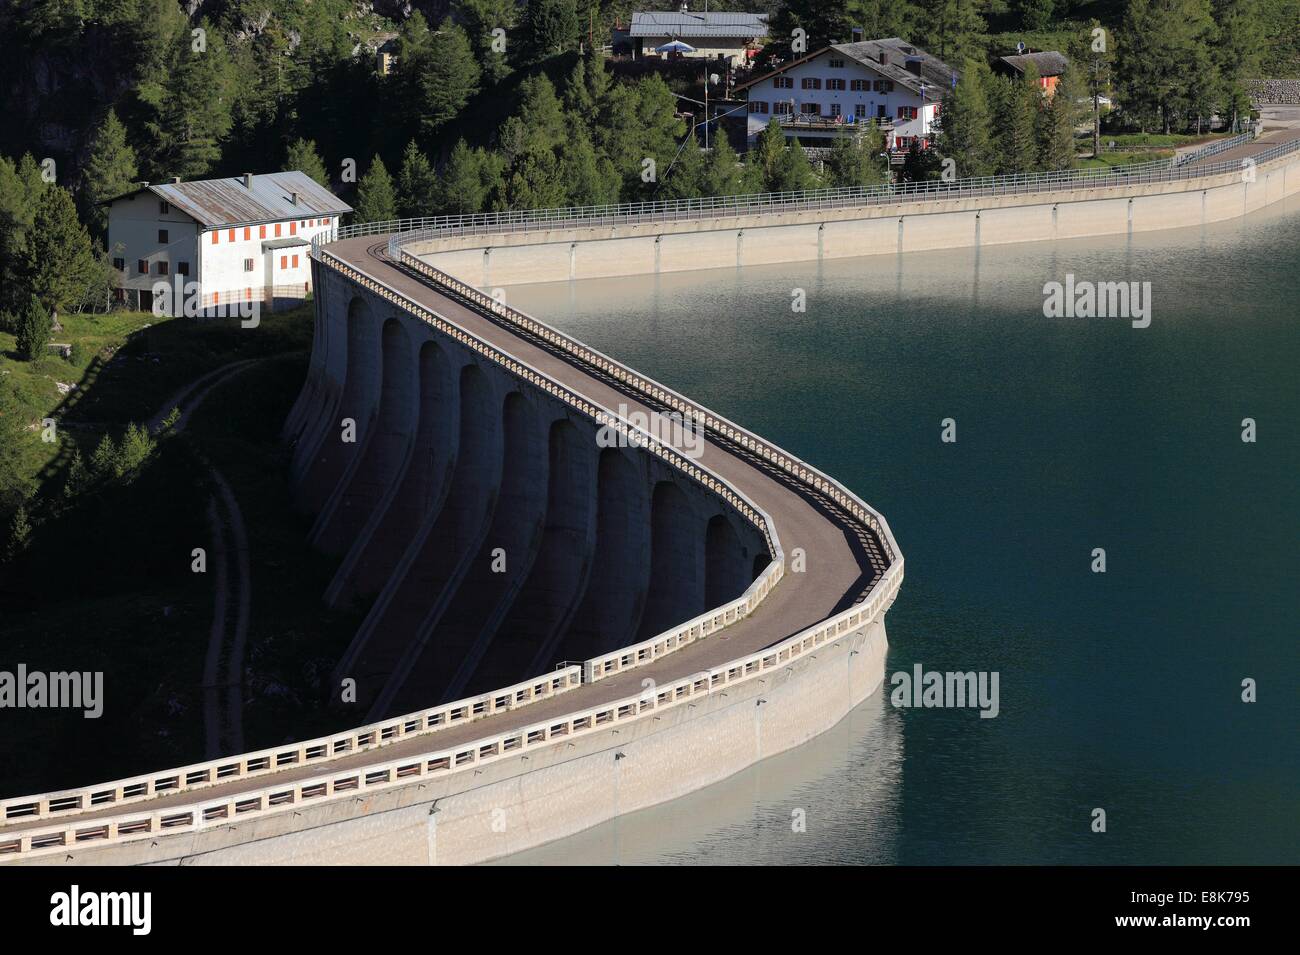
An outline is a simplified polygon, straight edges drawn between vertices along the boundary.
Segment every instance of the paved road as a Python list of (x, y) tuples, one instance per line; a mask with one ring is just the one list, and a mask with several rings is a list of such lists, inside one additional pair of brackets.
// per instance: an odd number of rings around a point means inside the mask
[[(102, 816), (169, 810), (196, 802), (214, 803), (245, 792), (321, 774), (443, 749), (640, 693), (646, 678), (665, 684), (771, 646), (862, 600), (889, 564), (879, 541), (844, 516), (836, 504), (799, 486), (740, 447), (710, 437), (699, 462), (730, 483), (772, 518), (787, 556), (797, 547), (806, 551), (806, 573), (788, 573), (751, 616), (718, 633), (649, 664), (530, 705), (346, 757), (179, 794), (162, 796), (146, 802), (58, 817), (79, 825)], [(516, 331), (430, 287), (425, 280), (389, 263), (382, 254), (386, 242), (371, 237), (330, 244), (329, 252), (607, 409), (655, 410), (633, 392), (625, 392), (612, 380), (597, 376), (544, 343), (521, 337)], [(59, 825), (56, 819), (0, 824), (0, 836)]]

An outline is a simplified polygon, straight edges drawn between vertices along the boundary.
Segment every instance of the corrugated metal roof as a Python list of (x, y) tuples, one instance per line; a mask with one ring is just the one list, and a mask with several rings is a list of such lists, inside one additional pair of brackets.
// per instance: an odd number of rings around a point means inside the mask
[(263, 250), (275, 250), (308, 245), (310, 244), (304, 237), (298, 236), (296, 237), (285, 237), (263, 241), (261, 244)]
[[(351, 207), (299, 170), (250, 176), (250, 184), (246, 186), (244, 177), (150, 185), (148, 189), (204, 226), (225, 226), (341, 214), (353, 211)], [(298, 197), (297, 205), (293, 203), (291, 195), (296, 192)]]
[(706, 13), (665, 11), (633, 13), (628, 33), (629, 37), (735, 37), (754, 38), (768, 36), (767, 14), (755, 13)]
[(1068, 65), (1068, 58), (1060, 52), (1052, 51), (1041, 52), (1013, 55), (1001, 57), (1002, 61), (1010, 66), (1017, 72), (1023, 74), (1028, 65), (1032, 63), (1042, 77), (1058, 76), (1064, 73)]

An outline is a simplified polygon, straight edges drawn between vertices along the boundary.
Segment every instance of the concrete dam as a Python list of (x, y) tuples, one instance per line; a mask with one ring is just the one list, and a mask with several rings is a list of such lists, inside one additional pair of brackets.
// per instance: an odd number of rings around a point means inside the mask
[[(1008, 183), (993, 203), (975, 187), (881, 196), (736, 197), (725, 211), (680, 204), (503, 214), (356, 227), (338, 241), (312, 249), (316, 316), (309, 373), (283, 430), (293, 450), (290, 478), (315, 546), (338, 561), (324, 600), (369, 609), (331, 679), (334, 696), (363, 724), (331, 735), (59, 792), (0, 800), (0, 864), (465, 864), (510, 855), (707, 786), (827, 730), (881, 686), (887, 645), (884, 620), (904, 577), (903, 557), (885, 518), (831, 476), (694, 401), (508, 305), (489, 289), (532, 260), (539, 275), (664, 268), (665, 263), (778, 255), (862, 254), (892, 237), (901, 253), (920, 237), (946, 234), (951, 246), (991, 238), (1013, 213), (1058, 235), (1152, 227), (1161, 213), (1171, 226), (1241, 214), (1300, 191), (1297, 139), (1277, 144), (1229, 143), (1160, 176), (1112, 174), (1036, 184)], [(1237, 171), (1235, 148), (1259, 159), (1248, 181)]]

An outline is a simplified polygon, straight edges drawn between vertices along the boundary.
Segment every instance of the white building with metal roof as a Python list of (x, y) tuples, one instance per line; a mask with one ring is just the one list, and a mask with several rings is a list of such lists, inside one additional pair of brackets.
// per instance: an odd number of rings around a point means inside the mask
[(154, 306), (154, 293), (162, 283), (170, 289), (188, 287), (198, 296), (202, 311), (249, 301), (267, 305), (303, 299), (311, 288), (310, 245), (315, 236), (336, 234), (339, 216), (353, 209), (299, 170), (212, 180), (143, 184), (134, 191), (108, 201), (108, 250), (117, 281), (117, 299), (147, 311)]
[(684, 56), (714, 59), (720, 56), (731, 60), (733, 66), (743, 64), (768, 36), (767, 14), (761, 13), (723, 12), (691, 12), (684, 3), (679, 11), (647, 12), (633, 12), (626, 34), (633, 56), (642, 56), (674, 40), (682, 41), (695, 49)]
[(943, 61), (899, 37), (830, 45), (737, 87), (748, 98), (748, 136), (752, 141), (775, 116), (788, 138), (798, 138), (805, 146), (828, 146), (834, 137), (853, 132), (865, 123), (875, 122), (884, 132), (888, 150), (906, 150), (914, 143), (923, 149), (932, 144), (943, 96), (955, 85), (960, 73)]

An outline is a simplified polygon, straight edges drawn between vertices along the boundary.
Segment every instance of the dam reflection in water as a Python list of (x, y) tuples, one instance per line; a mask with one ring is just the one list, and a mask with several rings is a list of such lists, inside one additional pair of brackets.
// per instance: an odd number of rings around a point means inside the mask
[[(1212, 226), (1109, 238), (511, 287), (507, 300), (772, 440), (843, 482), (888, 518), (907, 561), (907, 578), (887, 620), (891, 649), (885, 670), (999, 671), (1002, 712), (984, 721), (973, 710), (896, 710), (878, 693), (823, 737), (716, 786), (505, 861), (514, 862), (801, 862), (1193, 864), (1300, 863), (1300, 751), (1291, 742), (1300, 712), (1294, 544), (1300, 535), (1294, 476), (1300, 472), (1300, 325), (1300, 203), (1290, 200), (1244, 219)], [(1140, 330), (1124, 318), (1045, 318), (1043, 286), (1068, 275), (1093, 282), (1152, 282), (1152, 323)], [(1239, 700), (1243, 676), (1272, 686), (1254, 705)], [(1088, 829), (1093, 807), (1106, 808), (1110, 827), (1103, 837)], [(1108, 549), (1107, 574), (1089, 572), (1094, 547)], [(1260, 422), (1257, 444), (1239, 440), (1244, 417)], [(807, 809), (808, 833), (791, 833), (790, 811)], [(940, 443), (940, 422), (956, 419), (958, 443)], [(807, 297), (807, 312), (791, 310), (798, 289)]]

